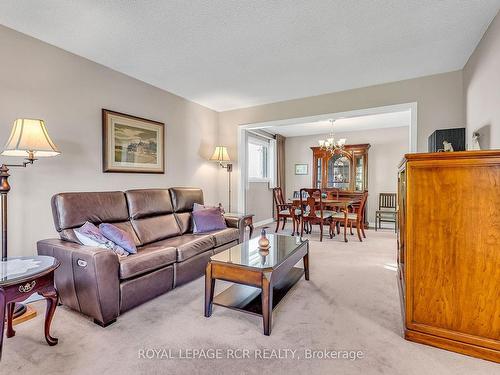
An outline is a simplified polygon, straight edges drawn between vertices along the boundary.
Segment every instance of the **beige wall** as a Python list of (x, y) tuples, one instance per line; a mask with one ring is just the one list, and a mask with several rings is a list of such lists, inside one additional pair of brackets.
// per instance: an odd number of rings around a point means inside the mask
[[(235, 160), (234, 187), (235, 193), (232, 198), (233, 205), (237, 208), (239, 185), (239, 170), (237, 162), (238, 151), (237, 146), (238, 125), (301, 117), (369, 108), (412, 102), (418, 102), (418, 150), (424, 153), (427, 149), (427, 138), (435, 129), (451, 127), (464, 126), (465, 122), (462, 71), (456, 71), (447, 73), (363, 88), (282, 102), (219, 113), (219, 136), (220, 142), (228, 146), (231, 157)], [(224, 179), (221, 172), (219, 178), (219, 186), (224, 187)]]
[[(396, 192), (397, 184), (397, 168), (404, 154), (408, 152), (409, 146), (409, 127), (399, 127), (395, 128), (380, 129), (350, 132), (338, 132), (335, 137), (348, 139), (348, 144), (360, 144), (367, 143), (371, 145), (368, 156), (368, 185), (369, 189), (368, 206), (368, 219), (370, 223), (375, 223), (375, 212), (378, 207), (378, 195), (382, 192)], [(299, 191), (301, 187), (312, 187), (312, 152), (309, 146), (316, 146), (318, 139), (325, 138), (327, 134), (319, 135), (287, 138), (286, 145), (286, 197), (291, 198), (294, 191)], [(305, 176), (296, 176), (294, 168), (295, 164), (302, 164), (306, 162), (309, 166), (309, 174)]]
[(254, 223), (260, 222), (266, 220), (273, 218), (273, 204), (272, 191), (269, 186), (269, 182), (249, 182), (249, 189), (247, 190), (246, 199), (247, 211), (256, 215), (253, 219)]
[(477, 130), (481, 135), (481, 148), (500, 148), (500, 14), (497, 14), (464, 68), (464, 90), (467, 126), (467, 143), (471, 146), (472, 133)]
[[(30, 255), (36, 252), (35, 241), (55, 235), (50, 208), (50, 198), (54, 193), (65, 191), (121, 190), (141, 187), (198, 186), (204, 189), (206, 202), (216, 203), (219, 194), (216, 190), (216, 181), (213, 177), (218, 171), (217, 165), (206, 162), (217, 140), (218, 113), (87, 60), (11, 30), (0, 26), (0, 143), (6, 142), (13, 121), (18, 117), (32, 117), (45, 119), (49, 133), (62, 152), (61, 156), (40, 160), (27, 168), (12, 168), (10, 180), (12, 187), (9, 197), (9, 255)], [(166, 175), (133, 174), (106, 174), (101, 172), (101, 108), (106, 108), (164, 122), (166, 126)], [(1, 157), (3, 163), (16, 162), (15, 158)]]

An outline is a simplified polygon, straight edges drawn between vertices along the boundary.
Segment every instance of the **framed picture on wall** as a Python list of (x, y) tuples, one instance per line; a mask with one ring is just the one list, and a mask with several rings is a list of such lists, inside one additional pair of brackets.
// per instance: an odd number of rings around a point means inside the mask
[(163, 174), (165, 170), (164, 167), (165, 158), (164, 149), (164, 124), (159, 122), (104, 109), (102, 110), (103, 152), (103, 172), (134, 173), (158, 173)]
[(308, 164), (295, 164), (295, 175), (307, 175), (308, 173)]

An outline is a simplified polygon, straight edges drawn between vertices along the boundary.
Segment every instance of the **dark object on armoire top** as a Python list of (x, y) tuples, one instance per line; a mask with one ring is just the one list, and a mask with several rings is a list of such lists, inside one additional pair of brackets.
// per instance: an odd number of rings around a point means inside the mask
[(465, 142), (465, 136), (466, 132), (465, 128), (453, 128), (451, 129), (442, 129), (434, 131), (428, 138), (428, 152), (437, 152), (440, 150), (442, 151), (444, 147), (442, 142), (445, 141), (451, 143), (454, 151), (466, 151)]

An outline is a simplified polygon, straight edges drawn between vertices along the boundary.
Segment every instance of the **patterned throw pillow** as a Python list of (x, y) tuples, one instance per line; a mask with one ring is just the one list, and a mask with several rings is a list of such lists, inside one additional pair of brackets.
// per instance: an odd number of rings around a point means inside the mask
[(136, 254), (137, 250), (136, 246), (132, 237), (125, 231), (112, 224), (103, 223), (99, 225), (99, 229), (104, 237), (120, 246), (124, 249), (131, 254)]
[(121, 247), (116, 244), (105, 237), (95, 225), (87, 221), (82, 227), (74, 229), (74, 233), (82, 245), (103, 248), (109, 249), (121, 256), (127, 256), (128, 252)]

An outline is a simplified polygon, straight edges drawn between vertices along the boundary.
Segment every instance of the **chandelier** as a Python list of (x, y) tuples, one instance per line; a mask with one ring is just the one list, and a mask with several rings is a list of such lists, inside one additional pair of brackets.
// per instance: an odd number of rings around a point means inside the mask
[(334, 134), (334, 120), (330, 118), (331, 127), (331, 131), (329, 134), (328, 138), (324, 141), (323, 139), (318, 141), (321, 150), (329, 151), (332, 155), (335, 151), (339, 151), (343, 150), (346, 142), (346, 138), (342, 138), (337, 141), (336, 140)]

